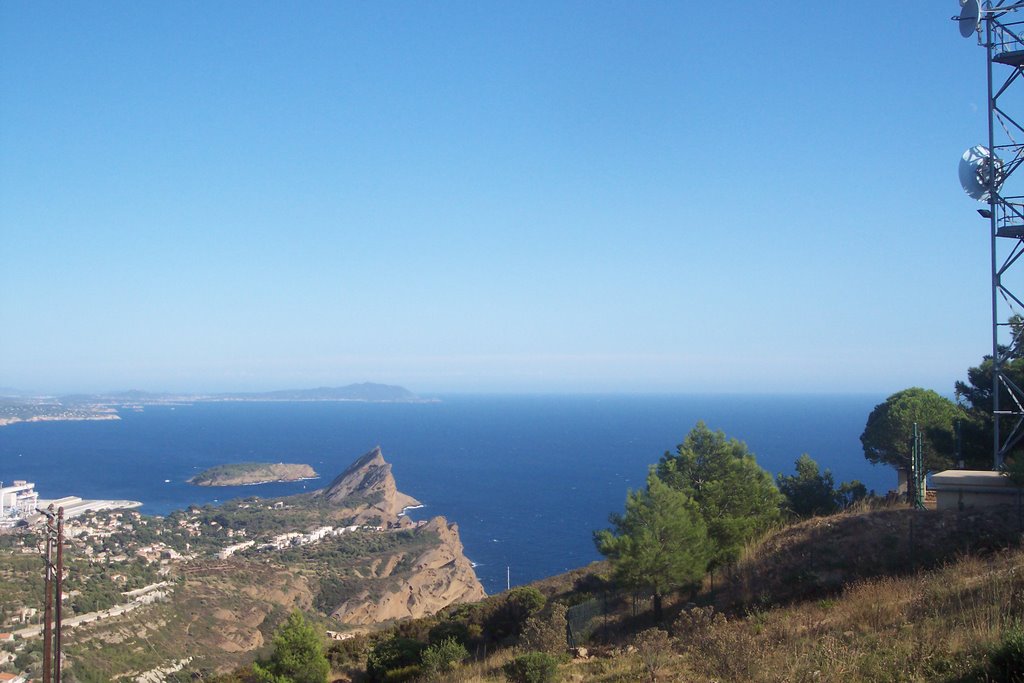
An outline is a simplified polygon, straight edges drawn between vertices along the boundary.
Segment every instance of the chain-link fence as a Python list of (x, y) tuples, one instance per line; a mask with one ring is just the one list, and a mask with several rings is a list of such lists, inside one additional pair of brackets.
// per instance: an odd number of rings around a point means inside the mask
[(609, 616), (615, 612), (621, 613), (629, 606), (634, 617), (652, 607), (652, 594), (643, 592), (617, 592), (607, 591), (569, 608), (566, 613), (567, 627), (567, 636), (570, 647), (578, 647), (590, 642), (598, 629), (608, 625)]

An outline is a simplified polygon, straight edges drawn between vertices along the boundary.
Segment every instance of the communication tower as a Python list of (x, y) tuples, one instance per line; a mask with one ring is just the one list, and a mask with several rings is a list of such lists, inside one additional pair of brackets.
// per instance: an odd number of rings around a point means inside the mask
[(1012, 113), (1011, 100), (1019, 101), (1024, 88), (1024, 1), (996, 0), (960, 0), (961, 12), (953, 19), (958, 22), (961, 35), (966, 38), (975, 37), (986, 52), (988, 135), (987, 145), (975, 145), (963, 154), (959, 167), (960, 182), (969, 196), (989, 206), (977, 212), (988, 220), (990, 229), (993, 384), (993, 467), (1000, 470), (1006, 457), (1024, 438), (1024, 391), (1003, 371), (1018, 344), (1024, 343), (1021, 326), (1010, 324), (1014, 315), (1024, 315), (1024, 303), (1010, 288), (1007, 279), (1024, 253), (1024, 171), (1018, 176), (1018, 187), (1014, 190), (1013, 175), (1024, 161), (1024, 129)]

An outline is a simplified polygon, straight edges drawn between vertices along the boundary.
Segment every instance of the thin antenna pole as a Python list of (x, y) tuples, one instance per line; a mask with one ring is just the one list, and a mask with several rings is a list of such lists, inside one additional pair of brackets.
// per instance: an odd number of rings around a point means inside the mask
[(957, 469), (964, 469), (965, 465), (962, 450), (962, 439), (961, 430), (962, 424), (960, 419), (956, 419), (955, 424), (956, 450), (956, 455)]
[[(986, 37), (987, 90), (988, 136), (988, 175), (987, 180), (989, 197), (990, 227), (992, 340), (993, 456), (993, 470), (999, 470), (1002, 465), (1002, 455), (1000, 445), (1000, 364), (998, 342), (998, 294), (1000, 277), (998, 272), (996, 239), (997, 235), (997, 186), (994, 124), (993, 73), (993, 16), (989, 14), (985, 17)], [(991, 0), (988, 5), (991, 11)]]
[(507, 590), (510, 590), (510, 566), (506, 566), (507, 574)]
[(52, 628), (51, 624), (53, 604), (52, 585), (52, 539), (52, 504), (46, 513), (47, 519), (45, 530), (45, 564), (44, 613), (43, 644), (43, 683), (52, 683), (51, 671), (52, 655)]
[(57, 537), (55, 590), (56, 594), (56, 604), (54, 662), (54, 683), (61, 683), (62, 635), (62, 601), (63, 555), (64, 513), (64, 508), (59, 506), (57, 514)]

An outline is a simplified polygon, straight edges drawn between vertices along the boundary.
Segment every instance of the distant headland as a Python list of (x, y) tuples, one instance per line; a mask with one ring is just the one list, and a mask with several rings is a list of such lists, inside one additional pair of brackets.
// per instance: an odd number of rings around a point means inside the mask
[(118, 409), (140, 410), (149, 405), (177, 405), (207, 402), (294, 402), (319, 401), (389, 403), (430, 403), (438, 400), (422, 398), (402, 386), (364, 382), (338, 387), (320, 387), (308, 389), (292, 389), (263, 392), (242, 392), (197, 394), (141, 391), (135, 390), (97, 394), (79, 394), (55, 396), (40, 396), (12, 390), (0, 390), (0, 427), (21, 422), (77, 420), (118, 420)]
[(311, 466), (305, 464), (243, 462), (220, 465), (207, 469), (188, 480), (189, 483), (199, 486), (234, 486), (296, 481), (316, 478), (319, 476)]

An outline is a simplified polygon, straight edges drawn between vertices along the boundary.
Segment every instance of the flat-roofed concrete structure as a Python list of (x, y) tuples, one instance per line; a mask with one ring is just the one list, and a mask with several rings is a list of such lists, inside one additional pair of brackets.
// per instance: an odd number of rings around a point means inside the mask
[(948, 470), (931, 475), (931, 487), (936, 496), (936, 510), (984, 507), (995, 505), (1017, 503), (1022, 491), (998, 471), (961, 470)]
[(34, 484), (23, 480), (15, 480), (11, 486), (0, 487), (0, 517), (17, 516), (23, 516), (33, 513), (38, 502), (38, 494), (34, 490)]

